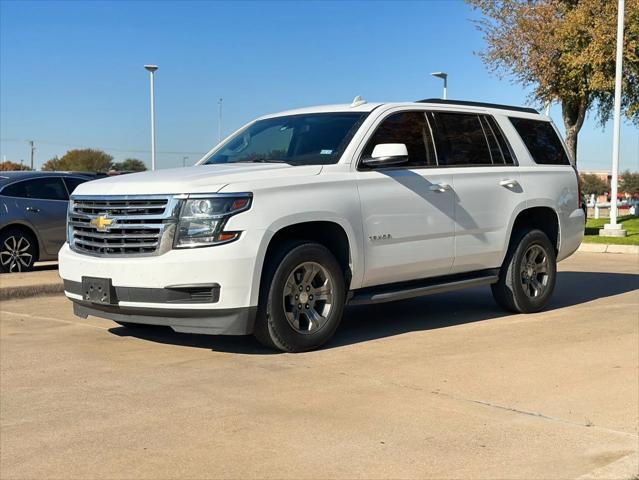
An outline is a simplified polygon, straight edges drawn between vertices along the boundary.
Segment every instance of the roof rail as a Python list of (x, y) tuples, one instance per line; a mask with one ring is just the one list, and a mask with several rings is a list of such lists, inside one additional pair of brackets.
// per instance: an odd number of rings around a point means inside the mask
[(455, 100), (446, 100), (435, 98), (430, 99), (418, 100), (417, 103), (433, 103), (438, 104), (453, 105), (474, 106), (498, 109), (508, 110), (515, 111), (538, 114), (540, 113), (536, 109), (528, 107), (522, 107), (499, 104), (488, 103), (471, 101)]

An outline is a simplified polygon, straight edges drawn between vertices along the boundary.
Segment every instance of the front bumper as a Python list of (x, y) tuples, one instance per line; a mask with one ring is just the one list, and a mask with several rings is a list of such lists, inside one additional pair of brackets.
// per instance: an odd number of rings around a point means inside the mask
[[(196, 333), (227, 334), (252, 334), (259, 287), (259, 275), (256, 263), (262, 232), (244, 232), (237, 242), (205, 248), (172, 250), (162, 255), (146, 257), (96, 257), (72, 251), (66, 243), (59, 252), (59, 272), (65, 284), (65, 295), (74, 302), (74, 312), (81, 317), (91, 315), (116, 321), (170, 326), (176, 331)], [(93, 277), (110, 279), (113, 293), (110, 304), (88, 302), (82, 288), (82, 277)], [(203, 295), (203, 286), (209, 289), (208, 295)]]
[(252, 333), (256, 314), (258, 307), (250, 307), (231, 309), (192, 310), (178, 309), (161, 309), (141, 307), (122, 307), (118, 305), (100, 305), (73, 299), (74, 314), (85, 319), (90, 315), (115, 321), (143, 324), (169, 326), (177, 332), (222, 335), (246, 335)]

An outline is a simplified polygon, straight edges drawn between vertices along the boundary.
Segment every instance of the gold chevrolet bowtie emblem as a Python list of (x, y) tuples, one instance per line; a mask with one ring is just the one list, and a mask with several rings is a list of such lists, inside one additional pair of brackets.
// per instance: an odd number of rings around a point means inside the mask
[(97, 231), (104, 232), (108, 231), (110, 226), (113, 224), (114, 220), (109, 218), (101, 215), (91, 219), (90, 223), (95, 227)]

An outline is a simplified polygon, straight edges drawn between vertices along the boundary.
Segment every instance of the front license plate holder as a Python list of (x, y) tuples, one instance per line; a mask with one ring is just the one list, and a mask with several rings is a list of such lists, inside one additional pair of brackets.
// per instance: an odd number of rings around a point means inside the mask
[(82, 291), (84, 300), (93, 303), (108, 305), (115, 303), (115, 294), (111, 279), (110, 278), (88, 277), (82, 276)]

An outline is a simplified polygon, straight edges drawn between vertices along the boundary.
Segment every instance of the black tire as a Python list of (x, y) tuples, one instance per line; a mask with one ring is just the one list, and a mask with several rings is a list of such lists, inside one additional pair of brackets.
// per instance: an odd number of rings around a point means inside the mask
[[(556, 281), (556, 256), (555, 249), (545, 233), (537, 229), (519, 230), (514, 233), (505, 259), (499, 274), (499, 281), (491, 286), (493, 295), (497, 303), (505, 309), (517, 313), (532, 313), (540, 311), (545, 307), (553, 293)], [(541, 267), (542, 252), (546, 256), (545, 268)], [(528, 261), (531, 257), (535, 257), (532, 261)]]
[(32, 270), (38, 254), (37, 242), (34, 236), (30, 233), (23, 229), (11, 227), (4, 229), (0, 235), (0, 272), (7, 273), (24, 272)]
[[(320, 243), (297, 241), (285, 244), (275, 253), (265, 266), (260, 293), (260, 301), (254, 331), (255, 338), (265, 346), (287, 352), (300, 352), (318, 348), (331, 338), (341, 321), (346, 297), (346, 290), (344, 273), (332, 253)], [(294, 283), (295, 289), (302, 285), (306, 276), (304, 265), (317, 265), (321, 267), (315, 277), (316, 283), (329, 285), (329, 280), (322, 280), (330, 277), (330, 301), (315, 300), (307, 294), (303, 298), (310, 303), (300, 304), (301, 308), (295, 311), (297, 300), (293, 301), (293, 295), (287, 296), (287, 281), (299, 275), (300, 283)], [(309, 293), (319, 292), (320, 286), (313, 286)], [(317, 310), (328, 311), (325, 316), (317, 316)], [(297, 328), (293, 325), (297, 311)], [(300, 292), (300, 302), (304, 292)]]

